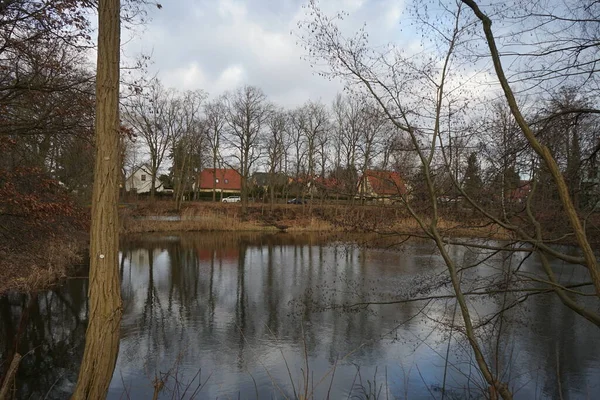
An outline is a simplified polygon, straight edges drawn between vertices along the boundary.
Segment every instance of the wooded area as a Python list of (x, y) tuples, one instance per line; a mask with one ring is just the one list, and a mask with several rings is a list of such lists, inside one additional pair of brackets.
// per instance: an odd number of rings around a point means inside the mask
[[(117, 272), (119, 194), (124, 199), (127, 178), (141, 166), (150, 172), (149, 202), (154, 200), (157, 182), (171, 185), (176, 210), (197, 190), (198, 174), (205, 168), (222, 168), (234, 169), (240, 174), (242, 216), (246, 213), (250, 195), (258, 192), (252, 176), (258, 171), (267, 175), (259, 196), (272, 204), (285, 193), (301, 198), (347, 199), (350, 205), (363, 204), (372, 194), (360, 180), (371, 171), (397, 172), (403, 183), (391, 197), (421, 227), (421, 231), (386, 230), (364, 223), (373, 232), (423, 238), (434, 241), (447, 267), (447, 284), (452, 288), (462, 320), (460, 331), (466, 336), (492, 397), (512, 398), (513, 392), (484, 345), (487, 326), (500, 338), (502, 314), (484, 322), (471, 312), (461, 272), (484, 264), (463, 265), (448, 252), (448, 245), (458, 241), (439, 230), (440, 219), (460, 215), (467, 227), (493, 226), (511, 233), (511, 242), (460, 243), (481, 254), (506, 252), (539, 258), (544, 276), (525, 275), (512, 263), (479, 286), (486, 294), (501, 286), (505, 310), (535, 294), (553, 292), (572, 312), (600, 327), (598, 308), (589, 306), (586, 299), (600, 300), (600, 270), (595, 251), (598, 244), (600, 114), (596, 65), (599, 56), (600, 4), (592, 0), (484, 5), (475, 0), (447, 1), (433, 8), (420, 1), (410, 6), (411, 17), (421, 28), (425, 45), (411, 52), (392, 42), (383, 47), (369, 42), (368, 27), (350, 34), (340, 27), (345, 14), (327, 15), (315, 0), (309, 2), (296, 32), (306, 51), (306, 58), (324, 78), (341, 80), (347, 87), (330, 105), (313, 98), (290, 110), (271, 102), (261, 88), (247, 84), (228, 92), (183, 91), (165, 87), (158, 78), (142, 77), (134, 83), (119, 79), (119, 37), (121, 21), (143, 13), (144, 2), (128, 1), (121, 18), (119, 0), (101, 0), (98, 4), (84, 0), (41, 1), (12, 0), (0, 3), (0, 269), (9, 273), (25, 249), (33, 256), (22, 263), (32, 266), (50, 262), (46, 252), (51, 243), (64, 258), (53, 262), (67, 264), (74, 260), (74, 233), (87, 231), (91, 203), (90, 276), (90, 322), (83, 365), (75, 398), (99, 398), (107, 392), (117, 354), (121, 304)], [(569, 288), (562, 285), (548, 262), (551, 257), (586, 268), (590, 280)], [(99, 7), (99, 40), (95, 44), (89, 15)], [(94, 67), (86, 58), (86, 50), (97, 45), (98, 63)], [(557, 243), (574, 244), (576, 251), (558, 249)]]

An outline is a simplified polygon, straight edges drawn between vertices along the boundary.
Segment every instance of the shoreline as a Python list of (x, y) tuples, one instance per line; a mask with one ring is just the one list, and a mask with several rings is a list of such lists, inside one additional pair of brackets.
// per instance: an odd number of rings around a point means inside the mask
[[(401, 207), (388, 205), (296, 205), (278, 204), (274, 205), (255, 203), (249, 205), (247, 214), (242, 216), (240, 204), (188, 202), (180, 211), (173, 210), (173, 202), (154, 202), (120, 206), (120, 236), (150, 233), (223, 232), (247, 232), (269, 234), (284, 232), (292, 234), (311, 233), (376, 235), (423, 238), (423, 233), (416, 221), (408, 216)], [(12, 292), (34, 292), (48, 289), (68, 278), (85, 257), (85, 252), (89, 245), (86, 232), (75, 232), (72, 238), (52, 239), (40, 245), (28, 248), (28, 252), (0, 254), (5, 261), (0, 263), (0, 269), (3, 273), (0, 279), (0, 295)], [(510, 233), (495, 225), (490, 225), (462, 215), (463, 218), (447, 219), (440, 218), (438, 225), (443, 237), (492, 240), (514, 240)]]
[[(406, 215), (402, 207), (388, 206), (339, 206), (323, 205), (308, 206), (277, 204), (271, 209), (269, 204), (249, 204), (247, 216), (242, 216), (240, 206), (236, 204), (223, 205), (216, 203), (190, 203), (179, 212), (159, 204), (152, 206), (147, 205), (123, 212), (121, 216), (121, 234), (172, 232), (258, 232), (273, 233), (277, 232), (300, 233), (308, 232), (321, 233), (344, 233), (394, 235), (419, 237), (422, 233), (422, 229), (414, 219)], [(447, 237), (500, 240), (514, 239), (509, 232), (496, 225), (486, 224), (472, 218), (463, 218), (451, 219), (439, 218), (438, 225), (440, 232)]]
[(2, 274), (0, 281), (0, 296), (12, 293), (33, 293), (47, 290), (61, 283), (79, 269), (86, 258), (85, 252), (88, 247), (88, 242), (78, 233), (75, 238), (51, 239), (42, 245), (38, 244), (27, 251), (15, 252), (3, 252), (6, 254), (0, 254), (0, 270)]

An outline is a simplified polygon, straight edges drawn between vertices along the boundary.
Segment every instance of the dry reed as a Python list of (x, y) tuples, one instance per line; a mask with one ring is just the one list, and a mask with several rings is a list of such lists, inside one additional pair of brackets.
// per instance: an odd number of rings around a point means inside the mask
[(53, 239), (32, 247), (28, 252), (13, 253), (6, 257), (0, 254), (0, 269), (2, 277), (0, 281), (0, 294), (9, 291), (35, 292), (49, 287), (68, 276), (69, 270), (82, 261), (81, 250), (84, 244), (81, 240), (72, 240), (72, 241)]

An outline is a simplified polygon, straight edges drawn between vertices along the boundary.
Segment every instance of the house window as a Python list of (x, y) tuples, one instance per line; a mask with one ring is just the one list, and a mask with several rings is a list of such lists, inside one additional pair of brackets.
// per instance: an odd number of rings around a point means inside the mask
[(141, 176), (141, 181), (146, 181), (146, 176), (147, 175), (143, 174)]
[(219, 179), (217, 177), (215, 180), (215, 183), (219, 184), (217, 183), (219, 183)]
[(225, 184), (228, 184), (229, 182), (228, 178), (227, 180), (226, 178), (224, 181)]

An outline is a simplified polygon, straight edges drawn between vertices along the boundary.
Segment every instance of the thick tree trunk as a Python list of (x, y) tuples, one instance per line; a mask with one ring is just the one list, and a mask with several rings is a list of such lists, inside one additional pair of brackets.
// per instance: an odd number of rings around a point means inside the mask
[(119, 152), (119, 118), (118, 111), (119, 89), (120, 21), (120, 0), (99, 0), (99, 26), (96, 95), (96, 158), (91, 216), (90, 249), (89, 324), (87, 328), (85, 350), (73, 399), (102, 399), (106, 396), (116, 363), (119, 344), (119, 331), (122, 311), (118, 270), (118, 212)]

